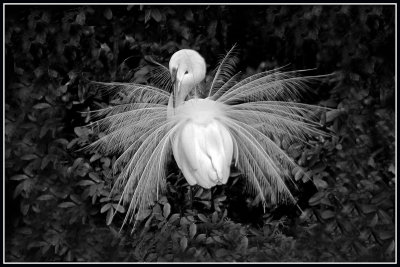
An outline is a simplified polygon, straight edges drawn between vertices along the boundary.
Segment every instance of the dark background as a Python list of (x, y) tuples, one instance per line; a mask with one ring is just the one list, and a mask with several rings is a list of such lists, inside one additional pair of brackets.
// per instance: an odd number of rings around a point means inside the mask
[[(294, 6), (16, 6), (6, 5), (5, 62), (6, 66), (5, 117), (6, 261), (394, 261), (395, 113), (394, 73), (395, 67), (395, 6)], [(299, 188), (295, 193), (303, 213), (292, 204), (269, 205), (264, 212), (258, 199), (243, 191), (243, 178), (234, 172), (227, 185), (209, 190), (189, 187), (172, 161), (168, 173), (168, 194), (146, 213), (132, 235), (130, 225), (118, 233), (126, 210), (108, 197), (114, 179), (110, 171), (115, 155), (86, 154), (77, 150), (97, 138), (81, 127), (93, 119), (84, 112), (107, 106), (112, 98), (99, 95), (87, 80), (148, 82), (150, 69), (145, 59), (149, 56), (165, 65), (173, 53), (182, 48), (196, 49), (205, 57), (209, 71), (215, 67), (221, 55), (236, 43), (240, 51), (238, 69), (247, 75), (288, 64), (291, 69), (315, 68), (317, 74), (338, 73), (340, 78), (334, 83), (315, 86), (303, 101), (339, 109), (327, 114), (324, 123), (336, 136), (328, 140), (321, 140), (310, 148), (283, 147), (299, 164), (310, 171), (313, 182), (302, 181), (302, 177), (294, 177)], [(115, 210), (119, 213), (111, 222), (111, 215)]]

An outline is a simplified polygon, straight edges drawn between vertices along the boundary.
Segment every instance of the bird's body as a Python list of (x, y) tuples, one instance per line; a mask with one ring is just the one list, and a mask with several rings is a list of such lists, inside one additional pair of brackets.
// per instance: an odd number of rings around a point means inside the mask
[(318, 117), (327, 108), (286, 101), (294, 99), (306, 88), (305, 82), (318, 77), (298, 77), (296, 72), (282, 72), (274, 70), (254, 75), (241, 81), (232, 71), (235, 61), (230, 50), (217, 68), (211, 84), (206, 88), (209, 92), (206, 98), (199, 98), (196, 90), (205, 77), (206, 67), (204, 59), (194, 50), (185, 49), (177, 51), (171, 58), (169, 68), (173, 89), (171, 93), (155, 86), (132, 84), (105, 84), (105, 88), (117, 88), (126, 94), (127, 103), (99, 111), (98, 114), (105, 117), (97, 122), (100, 130), (106, 134), (90, 146), (92, 149), (122, 153), (115, 163), (114, 169), (122, 169), (114, 187), (122, 189), (121, 201), (129, 204), (127, 217), (134, 218), (135, 211), (145, 209), (166, 188), (165, 167), (171, 151), (187, 182), (191, 185), (197, 184), (205, 188), (226, 183), (229, 177), (232, 161), (247, 179), (247, 187), (252, 193), (258, 194), (263, 202), (277, 202), (283, 199), (294, 199), (284, 181), (290, 178), (290, 171), (297, 167), (296, 163), (281, 149), (276, 140), (284, 140), (288, 142), (307, 142), (308, 137), (326, 135), (319, 127)]
[(184, 176), (190, 185), (197, 184), (205, 188), (210, 188), (218, 184), (225, 184), (229, 176), (233, 153), (233, 143), (231, 135), (222, 122), (224, 114), (224, 105), (208, 99), (190, 99), (183, 104), (176, 108), (175, 115), (169, 118), (172, 120), (182, 121), (186, 122), (181, 126), (181, 130), (176, 133), (172, 138), (172, 150), (175, 159)]

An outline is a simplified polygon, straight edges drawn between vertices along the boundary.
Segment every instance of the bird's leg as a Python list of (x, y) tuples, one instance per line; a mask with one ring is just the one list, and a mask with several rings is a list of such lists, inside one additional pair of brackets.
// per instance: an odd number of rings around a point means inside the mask
[(188, 196), (189, 194), (190, 209), (192, 209), (193, 203), (193, 190), (192, 186), (189, 185), (189, 192)]

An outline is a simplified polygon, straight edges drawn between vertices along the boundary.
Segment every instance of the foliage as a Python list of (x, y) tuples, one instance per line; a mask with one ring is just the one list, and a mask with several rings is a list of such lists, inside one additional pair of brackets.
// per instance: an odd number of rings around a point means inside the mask
[[(5, 60), (6, 66), (5, 113), (6, 261), (394, 261), (395, 118), (394, 105), (394, 8), (390, 6), (154, 6), (63, 6), (28, 8), (7, 5), (6, 10)], [(117, 203), (118, 196), (109, 196), (113, 182), (112, 166), (116, 155), (86, 154), (78, 149), (96, 139), (91, 130), (80, 127), (91, 121), (90, 111), (106, 106), (117, 100), (101, 95), (88, 84), (88, 80), (147, 82), (151, 69), (145, 59), (149, 56), (164, 64), (175, 50), (188, 47), (198, 50), (207, 60), (209, 67), (215, 66), (219, 55), (235, 43), (242, 49), (239, 68), (248, 74), (292, 63), (293, 69), (316, 68), (319, 73), (342, 72), (342, 78), (334, 88), (322, 85), (305, 101), (338, 109), (326, 114), (325, 123), (338, 137), (317, 142), (312, 146), (283, 146), (300, 165), (309, 170), (314, 184), (300, 182), (302, 177), (292, 173), (297, 182), (299, 203), (304, 213), (288, 205), (268, 207), (264, 214), (258, 199), (244, 194), (239, 174), (234, 174), (227, 185), (208, 190), (188, 187), (174, 163), (170, 163), (167, 195), (157, 201), (151, 209), (142, 214), (134, 232), (124, 228), (118, 233), (126, 209)]]

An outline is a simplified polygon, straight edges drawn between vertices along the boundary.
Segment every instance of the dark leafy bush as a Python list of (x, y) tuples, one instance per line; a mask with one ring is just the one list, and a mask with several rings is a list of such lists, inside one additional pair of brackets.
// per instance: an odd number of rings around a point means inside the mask
[[(27, 7), (6, 5), (5, 59), (6, 67), (5, 110), (6, 261), (394, 261), (395, 190), (394, 35), (394, 6), (53, 6)], [(298, 173), (292, 173), (299, 187), (296, 193), (303, 213), (294, 205), (270, 206), (264, 211), (258, 199), (244, 192), (240, 174), (234, 173), (227, 185), (208, 190), (188, 186), (172, 161), (168, 171), (168, 193), (141, 215), (132, 234), (128, 226), (119, 231), (126, 209), (118, 204), (118, 195), (110, 195), (113, 179), (112, 166), (116, 155), (86, 154), (78, 149), (98, 138), (89, 129), (81, 127), (92, 120), (89, 111), (104, 107), (116, 100), (98, 93), (87, 81), (124, 81), (147, 82), (151, 69), (146, 60), (149, 56), (165, 64), (174, 51), (188, 47), (198, 50), (206, 59), (210, 69), (216, 65), (219, 55), (231, 47), (235, 42), (242, 51), (239, 69), (248, 74), (291, 63), (294, 69), (315, 68), (318, 73), (341, 72), (342, 79), (333, 88), (328, 85), (318, 86), (304, 101), (336, 108), (323, 119), (336, 137), (318, 141), (312, 146), (283, 146), (300, 165), (309, 170), (313, 182), (303, 183)]]

